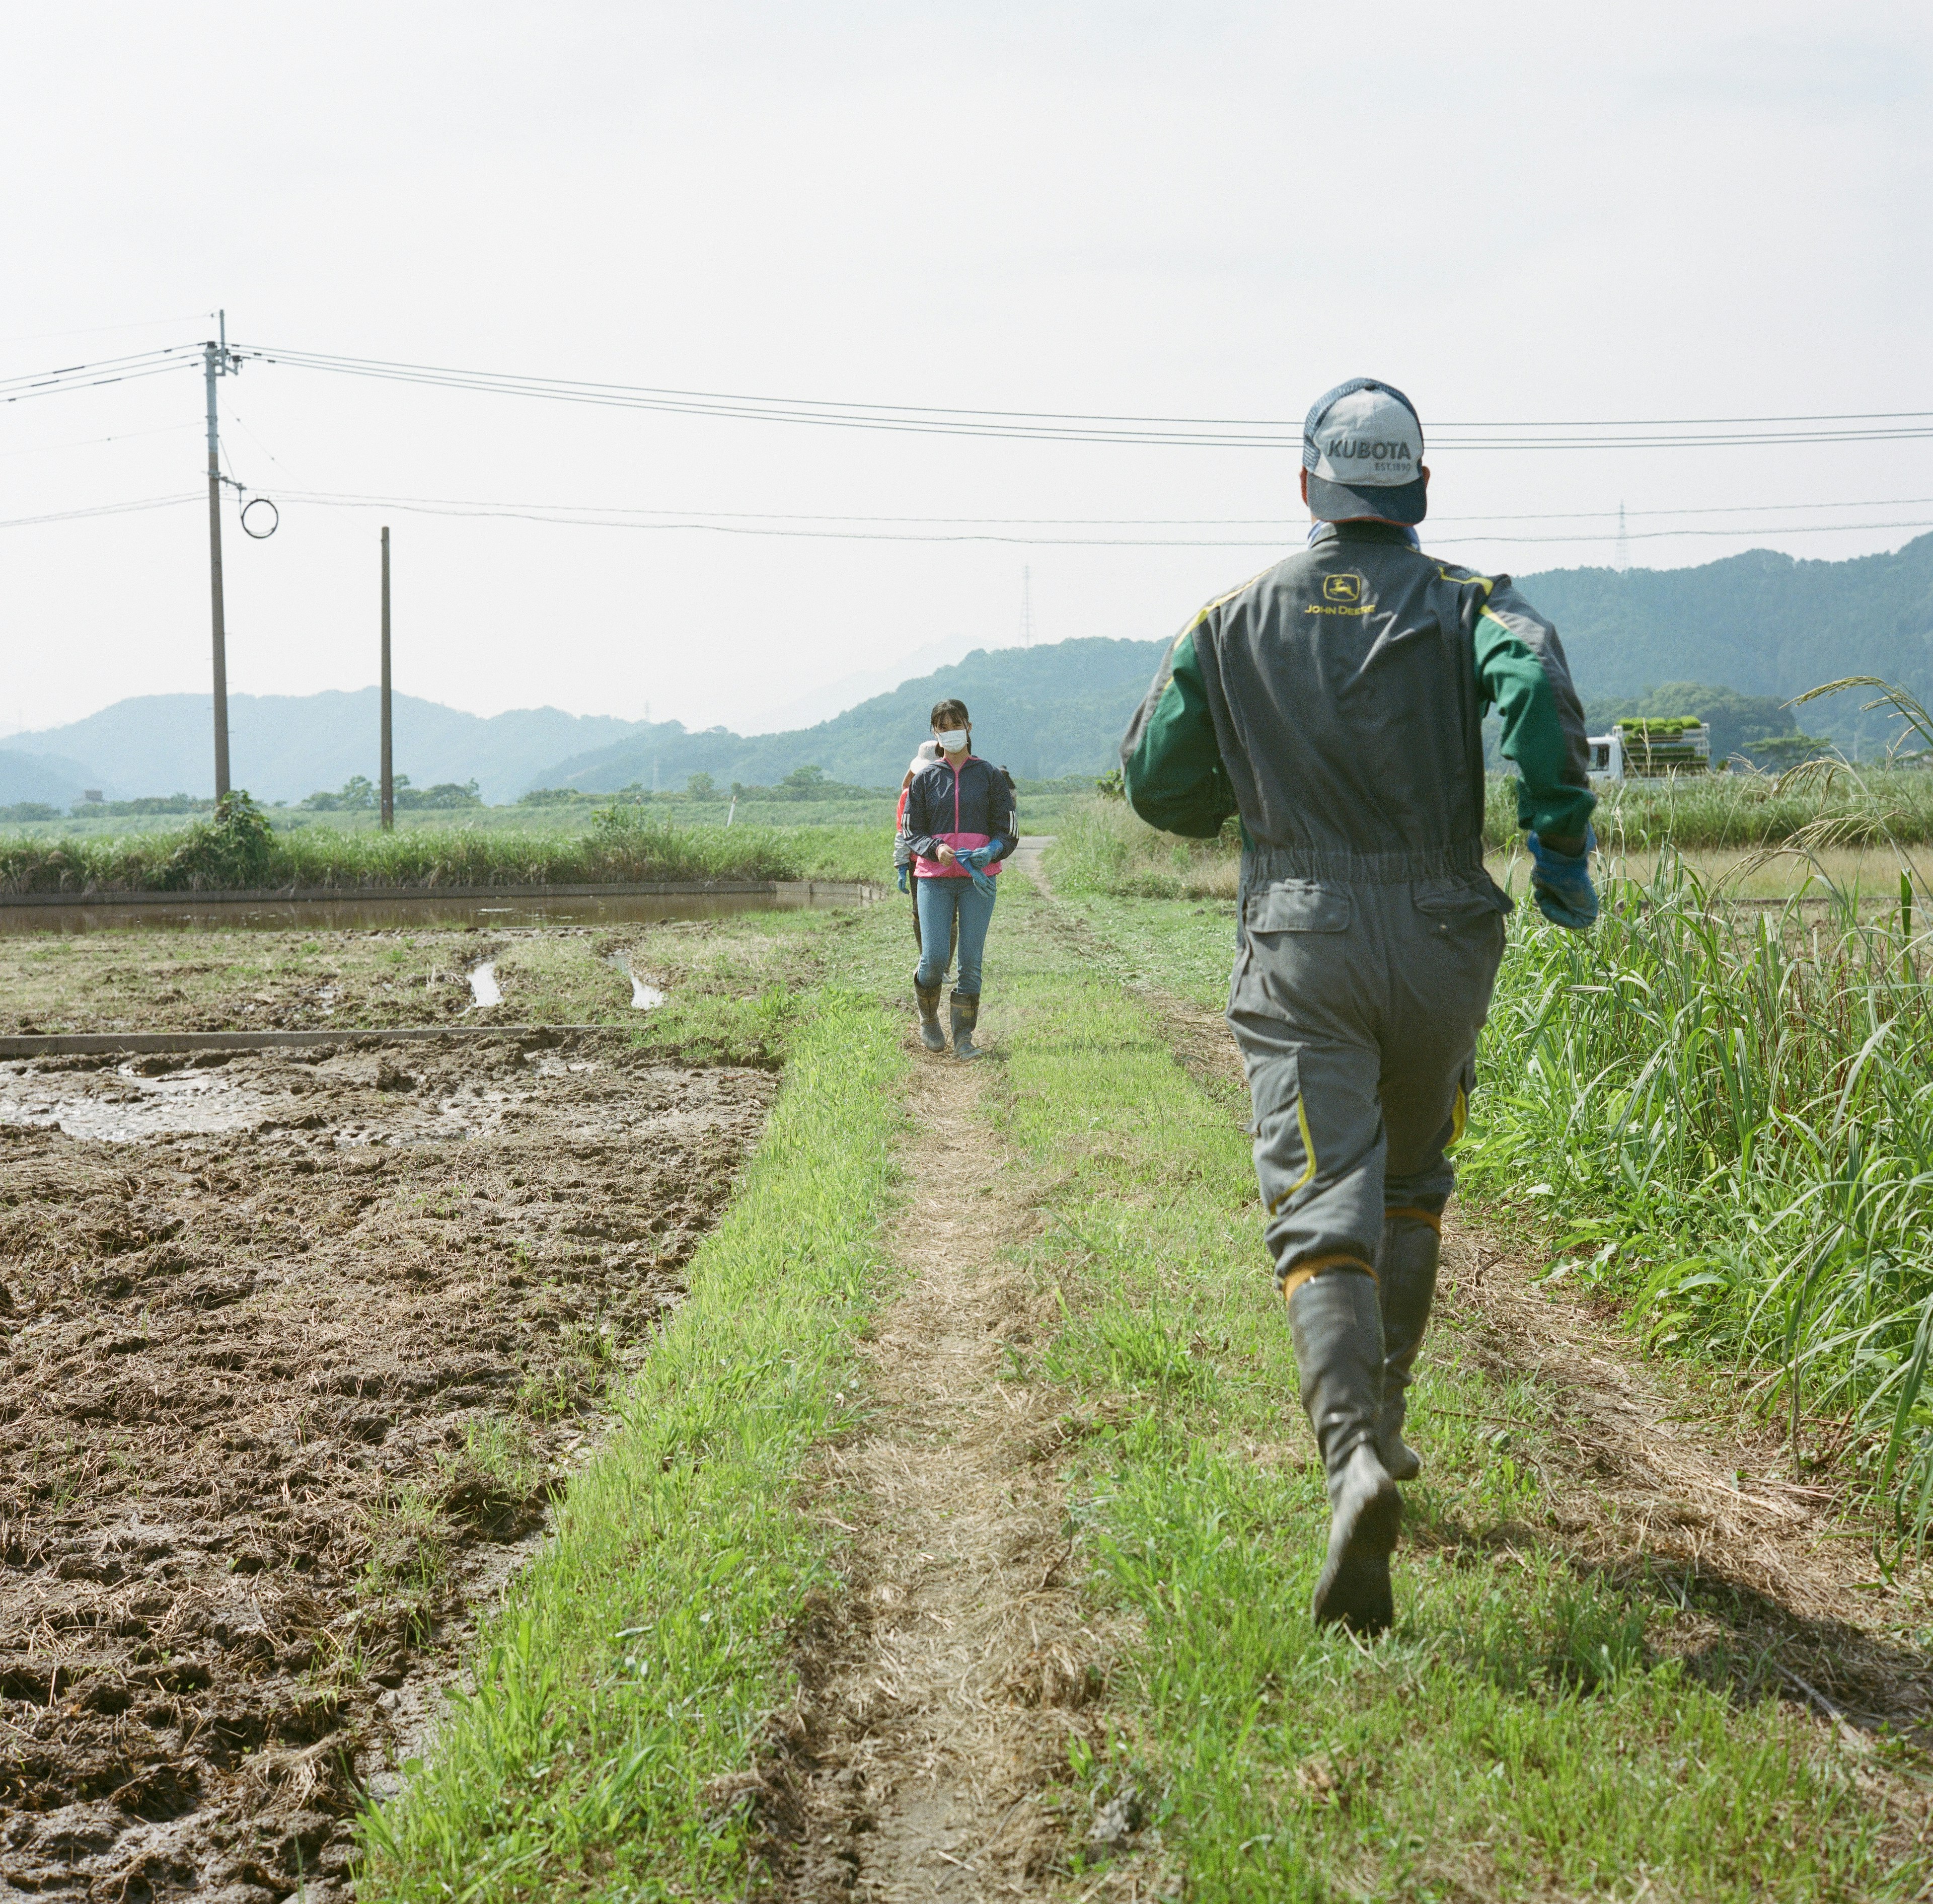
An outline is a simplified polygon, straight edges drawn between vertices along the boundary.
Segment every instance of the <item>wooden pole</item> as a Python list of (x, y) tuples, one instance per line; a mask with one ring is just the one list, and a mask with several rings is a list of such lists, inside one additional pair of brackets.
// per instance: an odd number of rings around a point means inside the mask
[(221, 530), (221, 488), (216, 379), (221, 360), (225, 357), (225, 313), (223, 344), (204, 345), (206, 415), (212, 619), (215, 791), (218, 800), (227, 797), (230, 788), (225, 646), (225, 614)]
[(393, 830), (394, 813), (392, 701), (390, 551), (389, 530), (386, 525), (381, 530), (380, 683), (380, 827), (386, 831)]

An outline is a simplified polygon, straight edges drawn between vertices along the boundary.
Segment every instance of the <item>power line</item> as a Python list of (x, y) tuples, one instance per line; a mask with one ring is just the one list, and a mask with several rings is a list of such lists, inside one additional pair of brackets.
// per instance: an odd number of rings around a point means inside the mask
[[(610, 506), (277, 489), (278, 500), (333, 509), (387, 508), (455, 519), (508, 519), (563, 526), (708, 533), (793, 539), (869, 540), (923, 544), (981, 543), (1023, 546), (1258, 548), (1278, 546), (1297, 536), (1303, 525), (1291, 518), (977, 518), (759, 515), (736, 512), (645, 510)], [(1888, 531), (1933, 528), (1933, 520), (1796, 524), (1767, 523), (1626, 531), (1626, 541)], [(1001, 529), (1163, 527), (1239, 527), (1248, 525), (1273, 530), (1273, 534), (1253, 537), (1075, 536), (995, 533)], [(1570, 530), (1535, 534), (1494, 531), (1443, 536), (1425, 526), (1425, 540), (1435, 548), (1499, 543), (1535, 545), (1617, 542), (1618, 533)], [(25, 527), (173, 506), (196, 497), (175, 494), (0, 521), (0, 528)], [(1435, 525), (1606, 519), (1607, 512), (1554, 516), (1451, 517), (1435, 518)], [(1763, 512), (1806, 508), (1925, 505), (1933, 499), (1900, 499), (1898, 504), (1765, 505)], [(1702, 515), (1715, 511), (1629, 512), (1652, 516), (1674, 513)]]
[(203, 500), (197, 492), (145, 498), (11, 519), (0, 519), (0, 529), (57, 523), (98, 516), (128, 513), (166, 508)]
[[(1111, 416), (785, 398), (621, 384), (353, 357), (266, 346), (242, 353), (295, 368), (426, 386), (661, 413), (897, 432), (1150, 446), (1281, 449), (1300, 445), (1301, 425), (1285, 419)], [(1933, 410), (1715, 419), (1609, 420), (1583, 422), (1448, 423), (1433, 426), (1429, 437), (1438, 449), (1487, 449), (1733, 447), (1916, 439), (1933, 435)], [(1616, 431), (1611, 436), (1578, 436), (1580, 430)]]
[(19, 343), (53, 340), (75, 336), (96, 335), (144, 328), (164, 328), (173, 324), (191, 323), (215, 317), (217, 314), (213, 310), (184, 314), (163, 320), (140, 320), (119, 324), (85, 327), (68, 330), (31, 334), (20, 334), (0, 340), (0, 344), (9, 345)]
[[(380, 493), (282, 491), (284, 499), (344, 506), (393, 506), (455, 515), (500, 512), (536, 519), (561, 517), (637, 519), (637, 526), (687, 527), (702, 524), (835, 524), (842, 527), (891, 525), (964, 528), (1150, 527), (1226, 528), (1261, 527), (1284, 536), (1306, 529), (1306, 518), (1287, 515), (1233, 518), (977, 517), (735, 511), (695, 507), (672, 509), (483, 499), (414, 497)], [(1431, 515), (1432, 527), (1469, 524), (1615, 521), (1627, 513), (1634, 519), (1723, 515), (1767, 515), (1838, 509), (1933, 507), (1933, 497), (1785, 504), (1742, 505), (1635, 511), (1594, 511)], [(1705, 532), (1716, 534), (1761, 533), (1758, 527), (1748, 526)], [(1823, 524), (1817, 530), (1886, 525)], [(1592, 539), (1582, 533), (1550, 539)], [(1229, 545), (1261, 546), (1263, 542), (1244, 541)]]
[[(1279, 546), (1300, 527), (1285, 521), (1276, 535), (1264, 537), (1201, 538), (1072, 536), (1003, 533), (965, 520), (942, 533), (927, 528), (895, 530), (868, 524), (944, 522), (948, 519), (756, 517), (697, 511), (684, 514), (596, 506), (326, 492), (278, 491), (281, 500), (329, 508), (383, 508), (459, 519), (508, 519), (576, 527), (686, 531), (781, 539), (881, 541), (921, 544), (982, 543), (1025, 546), (1256, 548)], [(1753, 525), (1637, 530), (1631, 540), (1865, 532), (1933, 527), (1933, 521)], [(1478, 533), (1441, 537), (1425, 533), (1429, 546), (1616, 542), (1616, 533)], [(813, 524), (846, 523), (853, 526), (809, 527)]]
[(166, 434), (173, 434), (196, 427), (193, 424), (184, 422), (135, 431), (122, 431), (110, 435), (64, 441), (59, 443), (22, 446), (0, 452), (0, 456), (9, 458), (64, 450), (77, 447), (96, 446)]
[(136, 380), (171, 371), (192, 360), (192, 355), (199, 354), (200, 347), (167, 347), (159, 350), (0, 380), (0, 402), (9, 404), (76, 389)]
[[(536, 377), (268, 347), (236, 353), (299, 369), (428, 386), (666, 413), (908, 433), (1144, 446), (1283, 449), (1300, 445), (1300, 425), (1284, 419), (1201, 418), (1015, 410), (765, 396)], [(1493, 450), (1724, 448), (1918, 440), (1933, 435), (1933, 410), (1895, 412), (1785, 413), (1760, 416), (1438, 423), (1428, 434), (1437, 449)], [(7, 402), (161, 372), (199, 347), (181, 346), (0, 381), (0, 400)]]

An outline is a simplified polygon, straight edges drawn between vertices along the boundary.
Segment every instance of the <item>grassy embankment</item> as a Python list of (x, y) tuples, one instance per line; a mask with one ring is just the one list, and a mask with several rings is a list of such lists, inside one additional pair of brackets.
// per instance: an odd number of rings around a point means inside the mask
[(891, 877), (891, 815), (874, 827), (676, 827), (636, 808), (604, 809), (573, 833), (537, 823), (512, 830), (443, 823), (383, 832), (317, 827), (283, 832), (253, 804), (236, 804), (221, 815), (170, 830), (72, 839), (38, 838), (23, 832), (0, 836), (0, 893), (385, 887), (419, 887), (593, 884), (743, 879), (883, 880)]
[[(733, 810), (727, 798), (692, 799), (682, 794), (650, 798), (636, 809), (642, 817), (678, 830), (708, 833), (729, 830), (735, 835), (744, 829), (828, 833), (857, 828), (871, 834), (892, 827), (897, 792), (888, 789), (837, 798), (789, 799), (771, 797), (741, 798)], [(396, 832), (576, 834), (586, 831), (600, 809), (613, 804), (613, 796), (601, 798), (446, 809), (404, 809), (395, 814)], [(41, 846), (71, 841), (101, 842), (181, 833), (187, 824), (179, 815), (89, 815), (83, 811), (44, 821), (0, 822), (0, 832)], [(263, 810), (277, 833), (374, 834), (380, 824), (374, 809), (332, 811), (276, 806)], [(1023, 822), (1030, 832), (1045, 833), (1086, 803), (1093, 783), (1088, 779), (1072, 791), (1063, 783), (1048, 783), (1048, 791), (1021, 791)]]
[(372, 1819), (370, 1863), (358, 1889), (363, 1899), (725, 1896), (741, 1887), (747, 1851), (743, 1811), (707, 1794), (711, 1780), (747, 1766), (783, 1680), (787, 1631), (807, 1596), (825, 1580), (828, 1530), (789, 1510), (811, 1446), (853, 1417), (849, 1345), (879, 1289), (879, 1227), (891, 1185), (903, 1058), (894, 1027), (866, 999), (822, 990), (798, 1002), (784, 1088), (739, 1201), (691, 1265), (689, 1296), (619, 1401), (620, 1425), (599, 1456), (573, 1482), (553, 1538), (518, 1581), (476, 1663), (475, 1691), (458, 1701), (434, 1756), (402, 1800)]
[[(1869, 854), (1859, 872), (1881, 903), (1856, 907), (1850, 884), (1825, 910), (1741, 913), (1713, 903), (1707, 882), (1668, 852), (1650, 879), (1605, 878), (1604, 919), (1589, 938), (1561, 932), (1520, 905), (1481, 1058), (1486, 1084), (1464, 1152), (1466, 1185), (1563, 1257), (1556, 1272), (1618, 1299), (1650, 1342), (1742, 1365), (1761, 1407), (1783, 1416), (1817, 1479), (1895, 1497), (1909, 1527), (1925, 1527), (1933, 1498), (1933, 1132), (1922, 1058), (1933, 1032), (1925, 891), (1902, 909), (1898, 860)], [(1057, 852), (1057, 875), (1072, 889), (1113, 893), (1234, 891), (1226, 855), (1189, 857), (1217, 876), (1191, 876), (1174, 863), (1185, 854), (1117, 806), (1093, 810)], [(1225, 972), (1195, 972), (1201, 996), (1225, 996)]]
[[(1065, 1872), (1087, 1892), (1100, 1857), (1082, 1833), (1089, 1804), (1132, 1792), (1142, 1808), (1144, 1894), (1200, 1898), (1658, 1894), (1714, 1899), (1910, 1896), (1927, 1878), (1922, 1855), (1904, 1845), (1890, 1747), (1853, 1765), (1832, 1734), (1778, 1707), (1764, 1662), (1717, 1638), (1694, 1587), (1606, 1575), (1580, 1561), (1548, 1528), (1553, 1398), (1487, 1379), (1444, 1329), (1417, 1397), (1431, 1467), (1412, 1497), (1395, 1633), (1374, 1649), (1312, 1632), (1305, 1614), (1327, 1509), (1294, 1407), (1291, 1349), (1262, 1258), (1239, 1087), (1191, 1077), (1123, 972), (1198, 990), (1226, 925), (1210, 912), (1111, 899), (1051, 909), (1012, 880), (995, 926), (987, 1023), (1006, 1061), (989, 1076), (989, 1154), (1030, 1179), (1047, 1221), (1027, 1257), (1066, 1320), (1015, 1371), (1061, 1389), (1075, 1544), (1096, 1598), (1131, 1611), (1133, 1638), (1069, 1757)], [(802, 1009), (781, 1104), (744, 1195), (694, 1267), (692, 1300), (649, 1357), (613, 1441), (573, 1490), (556, 1538), (513, 1592), (434, 1764), (373, 1827), (364, 1899), (737, 1896), (759, 1887), (727, 1780), (755, 1764), (761, 1716), (786, 1701), (785, 1629), (831, 1576), (826, 1527), (800, 1516), (797, 1486), (810, 1443), (863, 1411), (844, 1350), (889, 1276), (876, 1247), (904, 1069), (904, 920), (881, 908), (847, 927), (840, 963), (865, 996), (819, 994)]]

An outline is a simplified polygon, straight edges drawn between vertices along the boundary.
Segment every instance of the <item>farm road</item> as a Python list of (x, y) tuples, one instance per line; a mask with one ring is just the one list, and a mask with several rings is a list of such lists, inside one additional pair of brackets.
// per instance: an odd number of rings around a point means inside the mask
[(1090, 1624), (1068, 1567), (1063, 1494), (1046, 1452), (1059, 1400), (1044, 1387), (1017, 1378), (1014, 1350), (1048, 1323), (1038, 1290), (1002, 1256), (1034, 1223), (1021, 1185), (1004, 1174), (1003, 1146), (979, 1113), (988, 1069), (932, 1059), (918, 1072), (911, 1197), (893, 1238), (893, 1259), (908, 1279), (861, 1350), (875, 1404), (871, 1431), (829, 1452), (817, 1486), (817, 1509), (852, 1531), (844, 1601), (819, 1623), (799, 1661), (804, 1690), (786, 1725), (786, 1777), (803, 1810), (804, 1840), (783, 1855), (788, 1888), (798, 1899), (852, 1898), (888, 1904), (1027, 1893), (1042, 1844), (1060, 1833), (1036, 1803), (1066, 1764), (1067, 1737), (1101, 1682), (1104, 1639)]
[[(1067, 1397), (1030, 1379), (1027, 1346), (1060, 1323), (1015, 1260), (1037, 1232), (1039, 1191), (986, 1115), (997, 1069), (928, 1059), (918, 1071), (909, 1200), (891, 1252), (906, 1281), (861, 1352), (872, 1389), (867, 1431), (827, 1453), (811, 1505), (849, 1534), (844, 1597), (810, 1623), (796, 1661), (804, 1688), (767, 1769), (768, 1853), (785, 1896), (879, 1900), (1069, 1895), (1065, 1858), (1078, 1805), (1066, 1785), (1069, 1740), (1099, 1742), (1117, 1712), (1108, 1675), (1132, 1641), (1123, 1615), (1098, 1616), (1082, 1579), (1093, 1557), (1068, 1541), (1057, 1425)], [(1548, 1410), (1549, 1443), (1538, 1460), (1546, 1524), (1498, 1536), (1557, 1551), (1580, 1579), (1605, 1578), (1677, 1603), (1669, 1649), (1749, 1703), (1770, 1698), (1804, 1713), (1836, 1745), (1862, 1758), (1879, 1729), (1924, 1740), (1933, 1722), (1933, 1668), (1910, 1633), (1921, 1609), (1916, 1594), (1883, 1589), (1827, 1492), (1778, 1479), (1779, 1441), (1730, 1416), (1715, 1386), (1649, 1362), (1583, 1307), (1532, 1286), (1530, 1270), (1466, 1221), (1450, 1232), (1438, 1354), (1466, 1356), (1500, 1384), (1532, 1383)], [(1123, 986), (1151, 1007), (1177, 1062), (1239, 1116), (1240, 1062), (1219, 1015), (1123, 971)], [(1119, 963), (1074, 908), (1055, 902), (1038, 857), (1030, 856), (1043, 928), (1093, 966)], [(1871, 1796), (1909, 1839), (1915, 1788), (1873, 1772)], [(1129, 1857), (1098, 1887), (1123, 1897), (1154, 1872)], [(1444, 1554), (1459, 1536), (1423, 1517), (1405, 1546)], [(1288, 1437), (1300, 1435), (1293, 1395), (1282, 1396)]]

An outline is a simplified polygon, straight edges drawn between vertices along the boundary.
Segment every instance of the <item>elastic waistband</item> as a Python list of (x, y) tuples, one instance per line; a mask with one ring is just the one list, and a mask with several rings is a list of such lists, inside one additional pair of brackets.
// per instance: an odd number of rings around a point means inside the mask
[(1484, 867), (1484, 846), (1480, 837), (1445, 846), (1396, 851), (1363, 853), (1345, 848), (1319, 848), (1258, 842), (1243, 848), (1242, 877), (1244, 889), (1285, 879), (1317, 880), (1363, 884), (1394, 884), (1476, 872)]

